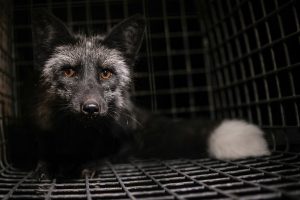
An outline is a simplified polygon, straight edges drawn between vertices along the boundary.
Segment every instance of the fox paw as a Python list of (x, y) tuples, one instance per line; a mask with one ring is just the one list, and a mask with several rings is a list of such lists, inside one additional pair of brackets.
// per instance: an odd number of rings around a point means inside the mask
[(32, 175), (32, 177), (36, 179), (37, 181), (48, 180), (52, 178), (53, 176), (54, 175), (50, 173), (49, 167), (47, 163), (45, 162), (40, 161), (37, 165), (37, 166)]
[(81, 172), (81, 178), (83, 178), (83, 179), (87, 177), (88, 178), (94, 178), (96, 174), (96, 170), (92, 169), (84, 168)]
[(246, 122), (241, 120), (224, 120), (220, 125), (213, 130), (208, 141), (208, 152), (212, 157), (223, 160), (238, 159), (260, 156), (270, 155), (270, 151), (268, 147), (267, 143), (263, 136), (264, 132), (257, 126)]

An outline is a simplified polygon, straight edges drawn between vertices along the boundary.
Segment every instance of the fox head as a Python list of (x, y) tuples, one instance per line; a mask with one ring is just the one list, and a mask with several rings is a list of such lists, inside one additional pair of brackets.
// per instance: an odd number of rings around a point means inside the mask
[[(108, 115), (112, 116), (117, 113), (116, 110), (126, 109), (130, 104), (128, 89), (129, 90), (132, 77), (131, 70), (133, 64), (134, 64), (137, 53), (141, 45), (145, 27), (145, 22), (142, 16), (136, 15), (126, 19), (111, 29), (107, 35), (102, 36), (98, 35), (90, 36), (81, 35), (72, 33), (59, 19), (48, 13), (43, 11), (34, 11), (32, 18), (32, 25), (35, 65), (40, 71), (40, 78), (42, 87), (45, 93), (42, 98), (42, 102), (55, 102), (56, 107), (63, 112), (70, 113), (81, 116), (87, 116), (91, 118), (107, 116)], [(46, 108), (40, 108), (41, 113)]]

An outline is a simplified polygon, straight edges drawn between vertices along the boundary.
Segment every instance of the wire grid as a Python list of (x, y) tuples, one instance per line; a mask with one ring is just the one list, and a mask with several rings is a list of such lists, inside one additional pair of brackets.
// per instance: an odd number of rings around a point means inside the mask
[(67, 180), (47, 180), (39, 182), (31, 178), (32, 172), (22, 172), (7, 168), (1, 170), (0, 177), (0, 198), (5, 199), (115, 199), (198, 199), (296, 199), (300, 197), (300, 155), (295, 153), (277, 152), (273, 152), (272, 156), (266, 157), (246, 159), (233, 162), (227, 161), (222, 161), (208, 158), (192, 160), (185, 160), (185, 159), (161, 161), (157, 160), (132, 160), (130, 163), (114, 165), (108, 162), (102, 166), (97, 177), (92, 179), (87, 178), (65, 181)]
[(1, 109), (4, 109), (6, 116), (12, 116), (13, 114), (14, 99), (15, 99), (13, 92), (14, 70), (12, 52), (11, 23), (11, 5), (9, 1), (5, 0), (1, 0), (0, 3), (0, 99)]
[(0, 169), (7, 165), (7, 149), (6, 136), (4, 132), (6, 122), (13, 117), (14, 113), (15, 94), (13, 88), (14, 90), (14, 82), (15, 78), (14, 73), (14, 69), (12, 51), (12, 34), (11, 20), (12, 12), (11, 2), (6, 0), (0, 0)]
[(299, 16), (300, 2), (292, 0), (283, 1), (277, 0), (268, 1), (256, 0), (216, 0), (214, 1), (203, 1), (203, 6), (205, 6), (206, 16), (205, 21), (208, 40), (208, 57), (210, 80), (212, 87), (212, 93), (211, 97), (213, 104), (213, 112), (214, 118), (244, 118), (257, 124), (273, 133), (282, 134), (277, 140), (273, 138), (274, 141), (283, 143), (283, 136), (292, 135), (288, 140), (287, 145), (295, 144), (299, 144), (299, 129), (300, 125), (299, 104), (300, 91), (299, 84), (299, 70), (300, 58), (296, 52), (300, 51), (299, 38), (300, 29), (299, 22)]
[[(45, 7), (55, 15), (65, 22), (74, 32), (82, 32), (95, 34), (107, 32), (111, 27), (127, 17), (138, 13), (145, 14), (148, 26), (143, 45), (141, 50), (140, 57), (134, 70), (134, 80), (133, 97), (137, 104), (156, 112), (170, 116), (174, 118), (187, 117), (193, 117), (199, 115), (209, 115), (206, 77), (203, 62), (203, 52), (199, 12), (196, 8), (195, 4), (196, 0), (187, 1), (181, 0), (175, 1), (165, 0), (161, 1), (137, 0), (79, 0), (75, 1), (65, 0), (61, 1), (53, 0), (44, 1), (32, 0), (15, 0), (14, 5), (15, 26), (14, 31), (15, 36), (16, 60), (20, 90), (21, 101), (26, 98), (27, 93), (25, 83), (26, 81), (31, 80), (31, 70), (33, 70), (32, 55), (32, 49), (30, 19), (31, 8)], [(23, 102), (20, 102), (21, 108), (25, 106)]]

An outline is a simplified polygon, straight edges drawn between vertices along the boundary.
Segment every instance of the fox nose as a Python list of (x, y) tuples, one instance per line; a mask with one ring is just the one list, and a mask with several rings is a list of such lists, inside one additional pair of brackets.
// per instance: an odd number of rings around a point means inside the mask
[(87, 115), (94, 115), (98, 114), (100, 109), (98, 104), (95, 102), (87, 102), (83, 104), (82, 108), (82, 112)]

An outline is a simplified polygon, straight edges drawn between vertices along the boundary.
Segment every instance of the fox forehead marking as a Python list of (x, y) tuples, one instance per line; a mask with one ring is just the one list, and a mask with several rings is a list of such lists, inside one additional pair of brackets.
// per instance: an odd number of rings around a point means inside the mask
[(85, 44), (85, 53), (87, 56), (90, 52), (92, 48), (92, 42), (88, 40), (87, 40)]
[(92, 47), (92, 43), (89, 41), (87, 41), (86, 44), (87, 48), (91, 48)]

